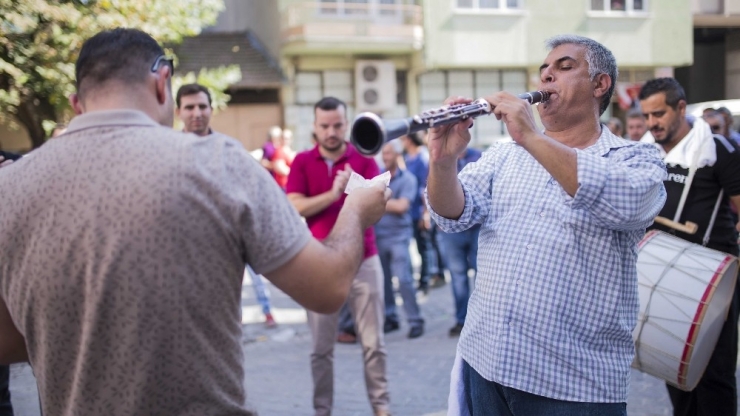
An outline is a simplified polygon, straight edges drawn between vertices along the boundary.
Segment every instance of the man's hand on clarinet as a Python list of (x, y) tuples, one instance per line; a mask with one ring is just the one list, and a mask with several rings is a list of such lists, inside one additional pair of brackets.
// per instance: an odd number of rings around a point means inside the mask
[(526, 101), (516, 96), (506, 92), (499, 92), (485, 98), (491, 105), (493, 109), (492, 112), (498, 120), (502, 120), (506, 125), (509, 134), (515, 142), (526, 148), (526, 141), (539, 134), (530, 104)]
[[(469, 130), (473, 123), (473, 119), (468, 119), (454, 124), (431, 128), (428, 139), (428, 145), (430, 153), (430, 160), (435, 163), (440, 163), (455, 164), (459, 155), (466, 149), (471, 138)], [(462, 97), (451, 97), (446, 100), (444, 105), (467, 104), (473, 101)]]

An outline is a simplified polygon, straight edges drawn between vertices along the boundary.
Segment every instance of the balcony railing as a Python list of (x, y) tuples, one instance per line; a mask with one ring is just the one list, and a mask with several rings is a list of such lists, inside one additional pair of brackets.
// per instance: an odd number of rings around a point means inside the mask
[(281, 29), (283, 44), (299, 41), (308, 42), (337, 42), (345, 45), (350, 42), (374, 43), (378, 44), (391, 42), (395, 47), (415, 49), (420, 48), (423, 37), (422, 26), (422, 6), (403, 4), (382, 4), (378, 2), (359, 3), (339, 2), (333, 3), (316, 1), (291, 4), (282, 13)]
[(692, 0), (693, 23), (695, 27), (740, 27), (740, 1), (734, 0)]

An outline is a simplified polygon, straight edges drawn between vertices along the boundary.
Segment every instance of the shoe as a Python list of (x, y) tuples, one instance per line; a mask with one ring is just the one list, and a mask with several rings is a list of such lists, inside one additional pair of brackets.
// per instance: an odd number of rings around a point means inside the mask
[(391, 416), (391, 414), (386, 410), (375, 410), (374, 412), (374, 416)]
[(430, 282), (430, 287), (432, 288), (436, 288), (444, 286), (446, 283), (446, 281), (443, 275), (440, 275), (436, 274), (431, 277)]
[(337, 337), (337, 342), (347, 344), (353, 344), (357, 343), (357, 339), (355, 335), (345, 332), (339, 332), (338, 336)]
[(460, 335), (463, 328), (463, 325), (458, 323), (456, 325), (449, 329), (449, 336), (451, 337), (455, 337)]
[(424, 329), (423, 325), (418, 325), (411, 328), (408, 334), (408, 338), (412, 339), (417, 338), (423, 335), (424, 331)]
[(265, 316), (265, 320), (264, 324), (266, 328), (271, 329), (277, 327), (277, 324), (273, 317), (271, 313), (267, 313)]
[(422, 284), (420, 283), (417, 288), (417, 290), (422, 292), (425, 295), (427, 295), (429, 290), (429, 288), (427, 284)]
[(384, 328), (383, 329), (384, 333), (387, 333), (398, 330), (400, 328), (400, 324), (396, 321), (386, 319), (384, 324)]

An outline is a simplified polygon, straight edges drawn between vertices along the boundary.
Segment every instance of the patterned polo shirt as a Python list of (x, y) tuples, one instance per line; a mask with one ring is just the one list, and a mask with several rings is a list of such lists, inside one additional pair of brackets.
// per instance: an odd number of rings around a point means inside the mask
[(30, 156), (0, 170), (0, 193), (13, 196), (0, 203), (0, 295), (7, 304), (14, 322), (25, 337), (45, 415), (254, 415), (245, 402), (240, 297), (245, 262), (264, 275), (289, 261), (308, 243), (310, 235), (300, 217), (268, 173), (234, 140), (220, 134), (202, 138), (159, 126), (143, 113), (134, 111), (103, 111), (76, 116), (65, 135), (44, 145)]
[(666, 171), (656, 148), (646, 144), (619, 139), (603, 127), (601, 135), (595, 144), (583, 150), (576, 149), (578, 189), (574, 197), (570, 197), (553, 177), (522, 147), (513, 142), (494, 144), (479, 161), (467, 165), (458, 176), (466, 197), (464, 211), (458, 220), (445, 219), (429, 208), (434, 219), (445, 232), (459, 232), (481, 223), (475, 289), (470, 298), (467, 317), (458, 346), (462, 358), (487, 380), (530, 393), (559, 400), (586, 402), (626, 402), (630, 368), (634, 353), (632, 331), (635, 325), (639, 306), (637, 289), (636, 246), (664, 203), (666, 195), (663, 183)]

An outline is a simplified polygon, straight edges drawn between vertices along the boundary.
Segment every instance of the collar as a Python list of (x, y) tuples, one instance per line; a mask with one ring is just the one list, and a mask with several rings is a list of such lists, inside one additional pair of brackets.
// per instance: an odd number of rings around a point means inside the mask
[(583, 150), (591, 153), (595, 153), (602, 156), (608, 154), (611, 150), (632, 145), (633, 142), (621, 138), (613, 134), (606, 126), (602, 124), (602, 129), (601, 134), (597, 140), (597, 142)]
[(143, 112), (136, 110), (107, 110), (103, 111), (94, 111), (85, 113), (75, 117), (70, 123), (66, 133), (74, 132), (93, 127), (112, 126), (138, 126), (157, 127), (161, 126)]

